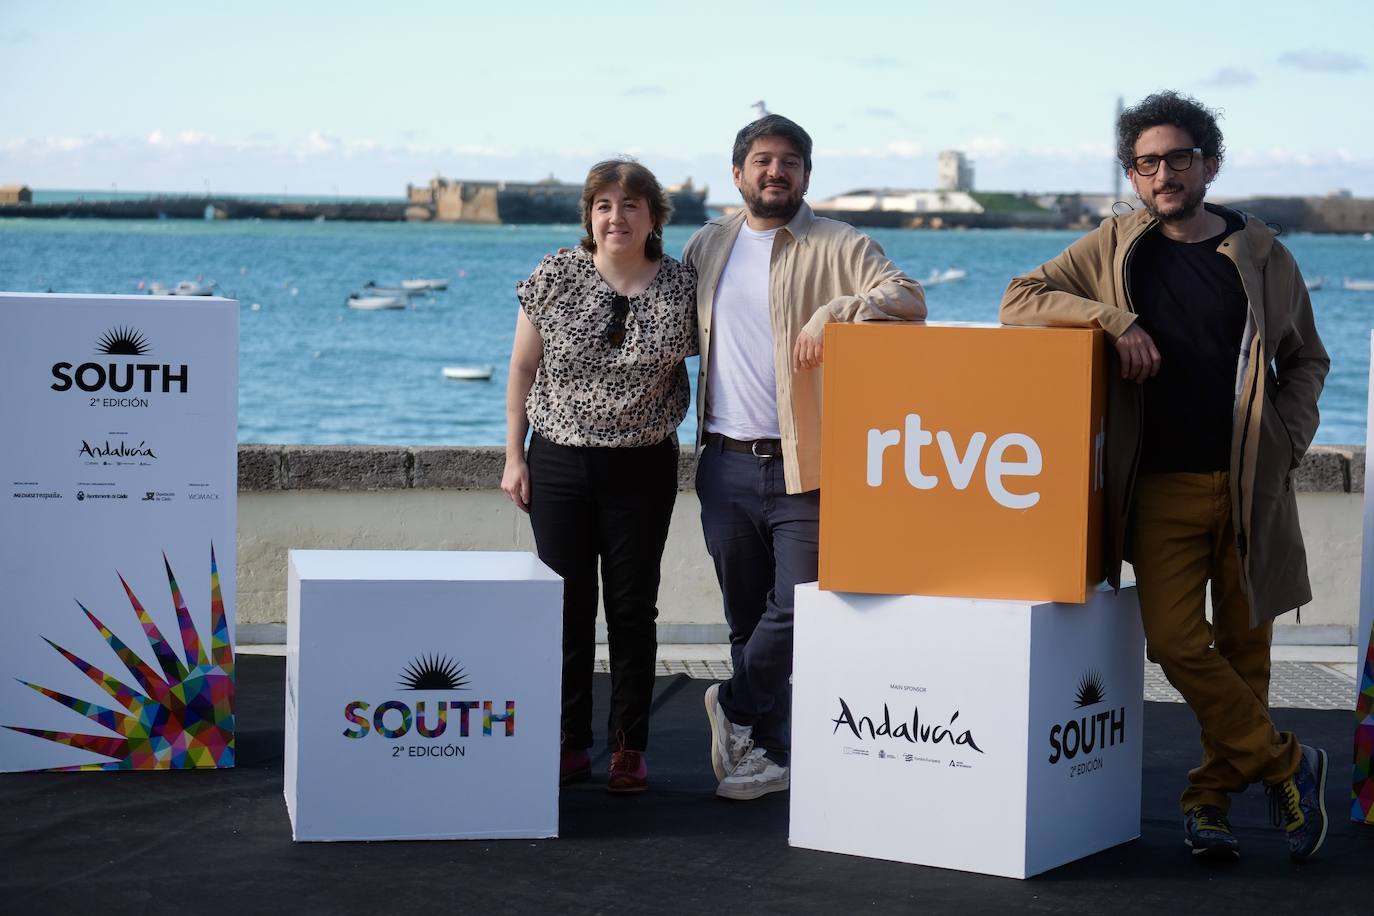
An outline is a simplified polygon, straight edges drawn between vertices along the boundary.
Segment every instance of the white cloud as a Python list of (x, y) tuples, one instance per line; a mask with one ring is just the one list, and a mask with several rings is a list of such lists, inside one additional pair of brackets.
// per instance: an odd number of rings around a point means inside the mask
[(825, 158), (900, 159), (922, 158), (930, 155), (923, 144), (912, 141), (898, 140), (876, 147), (860, 147), (852, 149), (834, 148), (818, 148), (814, 151), (813, 159)]
[(1239, 87), (1253, 85), (1256, 81), (1256, 75), (1251, 71), (1239, 68), (1229, 67), (1224, 67), (1217, 70), (1203, 81), (1204, 85), (1220, 87)]
[(328, 154), (337, 150), (339, 144), (337, 137), (331, 133), (312, 129), (297, 147), (296, 151), (298, 155)]
[[(1115, 156), (1115, 148), (1105, 143), (1081, 143), (1067, 146), (1057, 145), (1032, 145), (1024, 148), (1019, 154), (1032, 157), (1071, 162), (1110, 160)], [(1014, 157), (1017, 153), (1009, 150), (1008, 155)]]
[(1367, 157), (1359, 157), (1349, 150), (1341, 149), (1318, 152), (1291, 149), (1285, 147), (1251, 148), (1229, 148), (1226, 157), (1226, 165), (1241, 167), (1271, 167), (1294, 166), (1307, 168), (1352, 165), (1367, 165), (1372, 161)]
[[(95, 188), (111, 186), (166, 191), (199, 191), (206, 186), (235, 193), (258, 193), (289, 187), (291, 193), (331, 193), (399, 196), (407, 182), (424, 182), (437, 173), (460, 179), (538, 180), (552, 173), (563, 180), (580, 181), (589, 163), (627, 149), (571, 147), (530, 150), (484, 143), (387, 143), (371, 137), (349, 137), (313, 130), (290, 137), (225, 140), (207, 132), (162, 128), (143, 136), (119, 137), (99, 134), (0, 139), (0, 173), (38, 188)], [(1106, 142), (1056, 145), (1014, 143), (1009, 136), (992, 132), (937, 146), (911, 139), (847, 148), (817, 148), (812, 190), (816, 199), (860, 186), (934, 187), (937, 151), (948, 148), (963, 149), (977, 165), (977, 187), (989, 190), (1108, 191), (1115, 174), (1112, 150)], [(1263, 191), (1284, 194), (1324, 193), (1334, 187), (1350, 188), (1357, 196), (1374, 196), (1374, 156), (1351, 143), (1341, 148), (1313, 151), (1287, 146), (1232, 146), (1217, 191), (1235, 197)], [(667, 182), (691, 176), (712, 188), (711, 201), (734, 201), (728, 155), (669, 152), (641, 145), (629, 150)]]
[(1286, 52), (1279, 56), (1278, 62), (1283, 65), (1291, 66), (1299, 69), (1318, 72), (1344, 73), (1363, 71), (1368, 69), (1364, 59), (1357, 55), (1326, 49), (1306, 49)]
[(1012, 146), (1005, 137), (998, 135), (983, 135), (974, 137), (963, 144), (952, 144), (950, 148), (961, 149), (975, 158), (988, 159), (1004, 158), (1015, 154)]

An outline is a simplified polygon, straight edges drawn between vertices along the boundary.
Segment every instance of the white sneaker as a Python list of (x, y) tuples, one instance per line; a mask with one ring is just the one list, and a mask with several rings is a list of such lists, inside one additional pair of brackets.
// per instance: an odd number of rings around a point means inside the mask
[(724, 780), (732, 773), (752, 747), (752, 727), (736, 725), (728, 720), (718, 700), (720, 683), (716, 683), (707, 688), (704, 699), (711, 730), (711, 759), (712, 767), (718, 781)]
[(790, 768), (776, 763), (767, 758), (763, 748), (752, 748), (729, 776), (720, 782), (716, 794), (721, 797), (738, 800), (754, 799), (768, 793), (788, 790), (790, 786)]

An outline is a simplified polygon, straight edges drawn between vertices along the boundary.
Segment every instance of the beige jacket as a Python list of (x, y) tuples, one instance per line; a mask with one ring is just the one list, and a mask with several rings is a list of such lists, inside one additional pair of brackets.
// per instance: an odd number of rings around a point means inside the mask
[[(777, 388), (777, 404), (787, 492), (793, 495), (820, 487), (822, 369), (793, 372), (792, 355), (795, 341), (803, 329), (819, 339), (826, 323), (882, 319), (921, 319), (927, 315), (923, 290), (887, 257), (877, 242), (845, 223), (818, 216), (803, 202), (797, 214), (775, 236), (770, 266), (769, 291)], [(712, 312), (717, 286), (744, 220), (744, 210), (709, 222), (694, 234), (684, 249), (683, 261), (698, 271), (697, 302), (701, 360), (697, 391), (698, 449), (701, 443), (707, 392)]]
[[(1245, 216), (1245, 227), (1225, 237), (1217, 250), (1235, 263), (1249, 305), (1237, 369), (1230, 475), (1232, 512), (1242, 573), (1248, 593), (1253, 626), (1312, 600), (1292, 475), (1316, 433), (1319, 420), (1317, 404), (1330, 361), (1315, 328), (1310, 299), (1294, 258), (1261, 220)], [(1100, 327), (1116, 338), (1136, 321), (1129, 295), (1129, 275), (1134, 244), (1158, 224), (1144, 209), (1107, 220), (1043, 266), (1010, 282), (1001, 305), (1001, 321), (1013, 325)], [(1119, 588), (1121, 561), (1131, 559), (1126, 536), (1140, 451), (1142, 394), (1139, 385), (1122, 379), (1115, 363), (1110, 373), (1104, 517), (1108, 581)]]

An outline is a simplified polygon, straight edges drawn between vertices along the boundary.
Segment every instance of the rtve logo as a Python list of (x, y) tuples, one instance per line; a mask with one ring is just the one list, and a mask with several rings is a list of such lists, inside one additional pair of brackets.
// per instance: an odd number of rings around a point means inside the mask
[(1107, 357), (1103, 331), (877, 322), (835, 323), (826, 326), (821, 460), (819, 581), (822, 589), (868, 593), (1081, 602), (1100, 579)]
[[(955, 490), (964, 491), (971, 485), (981, 457), (983, 461), (983, 480), (988, 493), (997, 504), (1009, 509), (1029, 509), (1040, 501), (1040, 490), (1017, 493), (1009, 490), (1004, 480), (1009, 477), (1038, 477), (1043, 469), (1043, 454), (1037, 441), (1027, 433), (1013, 432), (1000, 435), (988, 447), (988, 435), (980, 431), (972, 434), (962, 450), (949, 432), (942, 430), (932, 432), (923, 428), (920, 414), (910, 413), (905, 416), (904, 430), (871, 428), (867, 431), (866, 484), (872, 488), (882, 487), (884, 480), (884, 459), (888, 448), (902, 445), (902, 468), (909, 485), (919, 490), (932, 490), (940, 484), (941, 478), (926, 471), (923, 465), (923, 448), (935, 442), (949, 482)], [(1094, 467), (1092, 485), (1094, 491), (1102, 489), (1102, 452), (1105, 439), (1104, 421), (1094, 436)], [(1011, 449), (1019, 457), (1019, 461), (1008, 456)]]

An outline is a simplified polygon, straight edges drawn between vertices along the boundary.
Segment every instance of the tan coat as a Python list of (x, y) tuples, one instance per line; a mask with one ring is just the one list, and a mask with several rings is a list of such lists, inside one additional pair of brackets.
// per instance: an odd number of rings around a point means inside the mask
[[(1235, 263), (1249, 303), (1237, 368), (1230, 476), (1232, 511), (1242, 574), (1249, 596), (1251, 624), (1257, 625), (1312, 600), (1293, 487), (1293, 473), (1316, 433), (1319, 420), (1317, 402), (1330, 361), (1317, 333), (1307, 290), (1293, 257), (1262, 221), (1246, 216), (1244, 228), (1226, 236), (1217, 250)], [(1135, 243), (1158, 224), (1146, 211), (1108, 219), (1048, 263), (1010, 282), (1001, 305), (1001, 321), (1012, 325), (1100, 327), (1116, 338), (1133, 324), (1137, 315), (1130, 301), (1128, 277)], [(1104, 517), (1108, 580), (1119, 588), (1121, 561), (1130, 559), (1126, 533), (1140, 451), (1142, 394), (1139, 384), (1121, 379), (1118, 367), (1112, 366), (1109, 400)]]
[[(819, 339), (826, 323), (882, 319), (922, 319), (927, 313), (921, 285), (901, 271), (874, 240), (845, 223), (815, 215), (804, 201), (798, 213), (775, 236), (769, 271), (769, 306), (771, 310), (779, 428), (782, 442), (786, 488), (791, 495), (820, 487), (822, 369), (792, 371), (792, 352), (798, 334), (804, 329)], [(691, 237), (684, 250), (683, 261), (697, 270), (697, 307), (701, 359), (697, 391), (697, 444), (700, 448), (706, 404), (712, 312), (716, 289), (745, 217), (743, 210), (708, 222)]]

